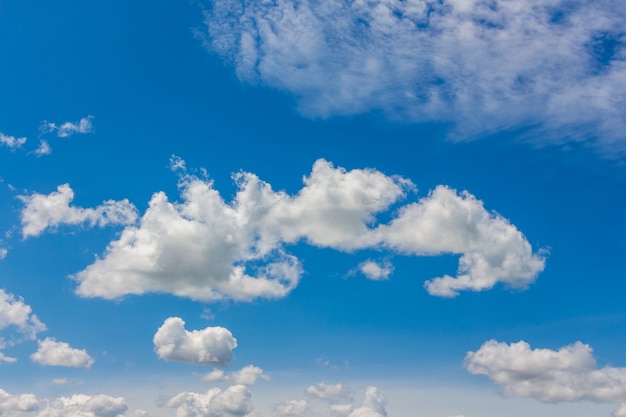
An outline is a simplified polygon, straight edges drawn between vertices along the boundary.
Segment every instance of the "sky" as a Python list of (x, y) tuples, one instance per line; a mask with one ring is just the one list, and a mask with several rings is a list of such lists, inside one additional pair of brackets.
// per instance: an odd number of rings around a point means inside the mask
[(103, 2), (0, 0), (0, 417), (502, 417), (626, 417), (626, 315), (623, 253), (626, 248), (626, 10), (614, 0), (293, 0), (111, 1)]

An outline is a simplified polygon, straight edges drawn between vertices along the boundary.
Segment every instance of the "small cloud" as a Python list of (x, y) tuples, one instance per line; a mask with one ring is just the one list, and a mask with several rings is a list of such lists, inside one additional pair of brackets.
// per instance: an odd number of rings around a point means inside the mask
[(68, 343), (56, 341), (54, 338), (48, 338), (38, 341), (38, 350), (30, 356), (32, 361), (43, 365), (51, 366), (80, 367), (90, 368), (95, 360), (83, 349), (76, 349), (71, 347)]
[(5, 258), (8, 253), (8, 250), (5, 248), (0, 248), (0, 260)]
[(38, 148), (31, 152), (36, 156), (39, 157), (51, 154), (52, 152), (51, 148), (49, 144), (46, 140), (42, 139)]
[(65, 377), (63, 378), (54, 378), (52, 382), (56, 385), (67, 385), (76, 386), (81, 385), (85, 382), (81, 380), (76, 380)]
[(92, 121), (94, 116), (89, 116), (85, 117), (76, 122), (66, 122), (59, 125), (51, 122), (43, 121), (40, 127), (40, 132), (43, 134), (55, 132), (58, 137), (69, 137), (75, 134), (82, 134), (93, 133), (94, 129)]
[(233, 384), (252, 385), (260, 378), (266, 380), (270, 380), (269, 376), (265, 374), (261, 368), (253, 365), (249, 365), (237, 371), (227, 374), (222, 370), (216, 369), (202, 376), (202, 381), (224, 381)]
[(169, 317), (155, 334), (153, 340), (157, 357), (166, 360), (206, 365), (221, 366), (226, 366), (233, 358), (232, 350), (237, 346), (237, 341), (228, 329), (221, 327), (210, 327), (200, 330), (187, 331), (184, 327), (185, 323), (180, 317)]
[(358, 265), (359, 271), (367, 278), (375, 281), (388, 280), (394, 269), (393, 265), (388, 261), (384, 261), (383, 263), (379, 263), (371, 260), (368, 260)]
[(14, 150), (20, 148), (27, 141), (27, 137), (23, 137), (17, 138), (13, 136), (5, 135), (4, 133), (0, 132), (0, 145), (6, 146), (7, 147), (12, 150)]

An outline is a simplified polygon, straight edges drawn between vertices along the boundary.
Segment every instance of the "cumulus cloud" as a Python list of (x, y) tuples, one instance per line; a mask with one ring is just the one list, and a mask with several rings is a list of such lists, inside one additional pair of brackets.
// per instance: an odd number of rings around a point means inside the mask
[(366, 388), (365, 397), (362, 406), (353, 410), (347, 417), (387, 417), (386, 405), (387, 403), (386, 398), (380, 393), (376, 387), (370, 386)]
[(254, 417), (251, 395), (247, 388), (243, 385), (233, 385), (224, 390), (217, 388), (210, 389), (206, 393), (184, 392), (178, 394), (170, 399), (165, 403), (165, 407), (176, 409), (176, 417)]
[(617, 417), (626, 415), (626, 368), (606, 367), (598, 368), (590, 346), (579, 342), (563, 347), (558, 350), (544, 349), (531, 349), (530, 345), (524, 341), (508, 344), (490, 340), (482, 345), (478, 351), (467, 353), (464, 366), (473, 374), (485, 375), (502, 388), (503, 394), (507, 396), (530, 397), (547, 403), (566, 402), (585, 400), (600, 402), (614, 402), (620, 404), (620, 408), (612, 415)]
[(77, 394), (70, 397), (61, 397), (53, 401), (49, 401), (45, 408), (41, 410), (37, 417), (114, 417), (123, 416), (128, 409), (124, 397), (113, 397), (105, 395), (100, 395), (92, 396), (81, 394)]
[(313, 398), (319, 399), (335, 403), (336, 402), (352, 401), (355, 395), (349, 387), (341, 383), (335, 384), (328, 384), (324, 382), (321, 382), (316, 385), (309, 386), (305, 390), (305, 394)]
[(258, 378), (269, 380), (269, 376), (265, 374), (261, 368), (253, 365), (248, 365), (237, 371), (228, 374), (219, 369), (215, 369), (211, 372), (203, 375), (202, 378), (203, 381), (224, 381), (233, 384), (250, 385), (255, 384)]
[(0, 132), (0, 144), (1, 146), (5, 146), (11, 149), (12, 150), (22, 147), (22, 145), (26, 142), (27, 138), (23, 137), (17, 138), (13, 136), (5, 135), (4, 133)]
[(87, 116), (76, 122), (66, 122), (59, 125), (51, 122), (43, 121), (40, 127), (40, 131), (45, 134), (46, 133), (55, 132), (58, 137), (69, 137), (75, 134), (80, 134), (93, 133), (94, 129), (93, 122), (93, 116)]
[(306, 400), (293, 400), (278, 404), (277, 404), (272, 408), (275, 414), (281, 417), (300, 417), (305, 415), (309, 410), (309, 406)]
[(54, 338), (48, 338), (38, 341), (38, 350), (30, 356), (32, 361), (43, 365), (54, 366), (76, 367), (77, 368), (82, 367), (89, 368), (94, 363), (94, 359), (83, 349), (76, 349), (71, 347), (68, 343), (56, 341)]
[(381, 263), (370, 260), (361, 263), (358, 267), (361, 273), (368, 279), (378, 281), (383, 280), (387, 280), (392, 273), (394, 269), (390, 262), (386, 261)]
[(74, 198), (74, 192), (68, 183), (58, 186), (56, 191), (46, 195), (37, 193), (29, 195), (23, 195), (18, 197), (25, 205), (21, 212), (22, 236), (26, 238), (39, 235), (47, 229), (55, 229), (61, 225), (76, 225), (85, 224), (91, 227), (96, 226), (103, 227), (109, 224), (118, 224), (125, 225), (134, 223), (137, 218), (137, 209), (126, 199), (120, 201), (108, 200), (94, 208), (85, 208), (72, 206), (71, 203)]
[(25, 304), (21, 297), (16, 297), (12, 294), (8, 293), (3, 289), (0, 289), (0, 330), (13, 326), (26, 337), (30, 339), (35, 339), (38, 332), (46, 331), (46, 326), (40, 321), (36, 315), (32, 313), (32, 309), (29, 305)]
[(595, 138), (608, 153), (626, 151), (625, 135), (626, 55), (624, 31), (626, 12), (613, 0), (531, 0), (523, 2), (472, 0), (409, 0), (339, 0), (328, 2), (285, 0), (262, 2), (251, 0), (214, 1), (205, 19), (208, 30), (207, 46), (233, 64), (239, 78), (247, 82), (263, 84), (288, 91), (298, 97), (300, 110), (307, 115), (324, 117), (336, 114), (352, 114), (382, 109), (393, 118), (450, 123), (455, 126), (452, 137), (459, 139), (505, 130), (535, 127), (535, 136), (550, 142)]
[(28, 394), (12, 395), (0, 388), (0, 415), (12, 412), (27, 412), (36, 411), (39, 407), (39, 402), (34, 394)]
[[(481, 201), (467, 192), (459, 193), (444, 186), (438, 187), (425, 198), (401, 207), (389, 224), (377, 224), (376, 217), (406, 196), (415, 187), (409, 180), (370, 169), (345, 170), (320, 158), (296, 195), (274, 190), (254, 174), (242, 172), (233, 176), (239, 189), (232, 201), (226, 204), (210, 181), (186, 174), (183, 162), (178, 161), (176, 170), (183, 171), (180, 182), (182, 203), (170, 202), (164, 192), (154, 194), (139, 224), (126, 227), (118, 239), (109, 243), (104, 256), (73, 277), (78, 283), (77, 293), (82, 296), (115, 299), (127, 294), (162, 292), (203, 301), (213, 301), (226, 298), (245, 301), (257, 298), (283, 298), (298, 284), (302, 271), (299, 260), (287, 252), (287, 246), (302, 241), (314, 246), (349, 251), (370, 248), (411, 255), (433, 255), (448, 253), (461, 255), (457, 277), (445, 275), (427, 282), (426, 287), (431, 294), (439, 296), (455, 296), (462, 290), (478, 291), (492, 288), (497, 282), (524, 289), (544, 269), (544, 258), (534, 252), (525, 237), (507, 220), (496, 213), (486, 211)], [(381, 278), (390, 267), (379, 265)], [(68, 208), (69, 201), (65, 193), (62, 205)], [(371, 264), (367, 272), (376, 275)], [(48, 223), (32, 228), (38, 231)]]
[[(200, 330), (187, 331), (184, 326), (185, 322), (177, 317), (169, 317), (155, 334), (153, 340), (156, 352), (160, 359), (198, 364), (221, 366), (226, 366), (233, 358), (232, 350), (237, 346), (237, 341), (228, 329), (221, 327), (210, 327)], [(245, 377), (242, 373), (241, 378)]]

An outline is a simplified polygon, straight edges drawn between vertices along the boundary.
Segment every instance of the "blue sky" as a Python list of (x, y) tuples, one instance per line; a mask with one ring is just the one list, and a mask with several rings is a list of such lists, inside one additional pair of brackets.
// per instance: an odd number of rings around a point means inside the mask
[(361, 417), (625, 416), (626, 410), (624, 275), (626, 100), (625, 12), (613, 1), (335, 1), (107, 2), (103, 3), (0, 1), (0, 416)]

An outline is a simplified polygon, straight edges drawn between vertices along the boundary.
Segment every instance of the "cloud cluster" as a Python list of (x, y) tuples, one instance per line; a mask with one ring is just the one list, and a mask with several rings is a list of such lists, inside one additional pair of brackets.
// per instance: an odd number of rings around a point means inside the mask
[(249, 0), (214, 1), (205, 18), (208, 31), (207, 46), (232, 63), (240, 79), (289, 91), (299, 98), (300, 110), (307, 115), (324, 117), (336, 114), (352, 114), (381, 109), (393, 118), (454, 124), (453, 138), (463, 139), (510, 129), (534, 128), (535, 138), (550, 142), (575, 141), (593, 138), (608, 152), (626, 152), (626, 116), (624, 104), (626, 97), (626, 53), (624, 31), (626, 10), (613, 0), (532, 0), (521, 2), (501, 0), (338, 0), (322, 2), (310, 0), (280, 0), (269, 2)]
[(233, 385), (224, 390), (217, 388), (212, 388), (205, 393), (185, 392), (180, 393), (168, 400), (164, 406), (168, 408), (172, 408), (176, 409), (176, 417), (253, 417), (254, 415), (250, 391), (243, 385)]
[(111, 224), (118, 224), (125, 225), (134, 223), (137, 219), (137, 209), (126, 199), (120, 201), (108, 200), (94, 208), (85, 208), (72, 206), (71, 203), (74, 198), (74, 192), (68, 183), (57, 187), (57, 190), (49, 194), (34, 193), (30, 195), (23, 195), (18, 197), (25, 205), (21, 212), (22, 236), (26, 238), (40, 235), (47, 229), (54, 229), (61, 225), (75, 225), (86, 224), (92, 227), (96, 226), (102, 227)]
[(26, 137), (15, 138), (17, 137), (7, 135), (1, 132), (0, 133), (0, 146), (5, 146), (11, 149), (12, 150), (19, 148), (27, 141)]
[(70, 397), (61, 397), (47, 403), (46, 407), (41, 410), (37, 417), (114, 417), (123, 416), (128, 409), (128, 407), (123, 397), (113, 397), (105, 395), (100, 395), (92, 396), (81, 394), (77, 394)]
[(471, 374), (485, 375), (501, 387), (503, 394), (507, 396), (530, 397), (543, 402), (565, 402), (583, 400), (620, 403), (620, 408), (612, 416), (617, 417), (626, 417), (626, 368), (606, 367), (598, 368), (590, 346), (579, 342), (563, 347), (558, 350), (542, 349), (533, 349), (524, 341), (508, 344), (490, 340), (482, 345), (476, 352), (470, 352), (466, 355), (465, 366)]
[(248, 385), (256, 384), (257, 379), (261, 378), (262, 379), (269, 380), (269, 376), (263, 372), (262, 368), (252, 365), (248, 365), (237, 371), (226, 373), (220, 369), (216, 369), (206, 374), (202, 375), (202, 381), (223, 381), (231, 384)]
[(34, 394), (28, 394), (12, 395), (0, 388), (0, 415), (9, 414), (12, 412), (25, 412), (36, 411), (39, 407), (39, 402)]
[(56, 341), (54, 338), (47, 338), (38, 342), (38, 350), (30, 356), (32, 361), (43, 365), (73, 367), (77, 368), (81, 367), (90, 368), (95, 360), (83, 349), (72, 348), (68, 343)]
[(320, 405), (324, 404), (332, 415), (336, 415), (346, 417), (387, 417), (386, 404), (386, 400), (376, 387), (370, 386), (366, 388), (364, 398), (361, 404), (357, 405), (354, 400), (354, 393), (349, 387), (343, 384), (327, 384), (322, 382), (314, 386), (309, 386), (305, 391), (306, 395), (317, 401), (317, 405), (304, 400), (292, 400), (274, 405), (274, 413), (281, 417), (313, 417), (324, 415), (328, 415), (328, 411), (324, 411)]
[[(153, 341), (156, 353), (161, 359), (181, 362), (219, 366), (226, 366), (233, 358), (232, 350), (237, 347), (237, 341), (228, 329), (221, 327), (208, 327), (202, 330), (187, 331), (184, 326), (185, 322), (177, 317), (169, 317), (154, 335)], [(244, 378), (244, 374), (239, 375)], [(255, 372), (249, 369), (247, 371)]]
[[(246, 301), (261, 297), (274, 298), (284, 297), (298, 284), (302, 271), (299, 260), (285, 250), (287, 245), (303, 241), (311, 245), (349, 251), (370, 248), (417, 256), (449, 253), (461, 255), (457, 278), (447, 275), (427, 281), (426, 288), (433, 295), (450, 297), (462, 290), (485, 291), (500, 282), (514, 287), (523, 288), (532, 283), (544, 267), (543, 255), (534, 253), (526, 238), (506, 218), (484, 209), (482, 202), (467, 192), (459, 193), (442, 185), (419, 201), (402, 206), (388, 224), (378, 224), (375, 216), (388, 210), (414, 188), (410, 181), (396, 176), (388, 176), (373, 169), (344, 170), (320, 158), (314, 165), (302, 188), (294, 196), (274, 189), (253, 174), (242, 172), (235, 175), (238, 191), (230, 203), (225, 202), (210, 181), (183, 173), (180, 183), (182, 202), (170, 202), (164, 192), (154, 194), (138, 225), (126, 226), (119, 239), (109, 243), (104, 256), (73, 276), (78, 283), (77, 292), (80, 296), (114, 299), (124, 295), (163, 292), (202, 301), (211, 301), (227, 298)], [(54, 222), (44, 216), (28, 223), (28, 233), (36, 233)], [(64, 213), (69, 205), (68, 190), (60, 190), (57, 197)]]

